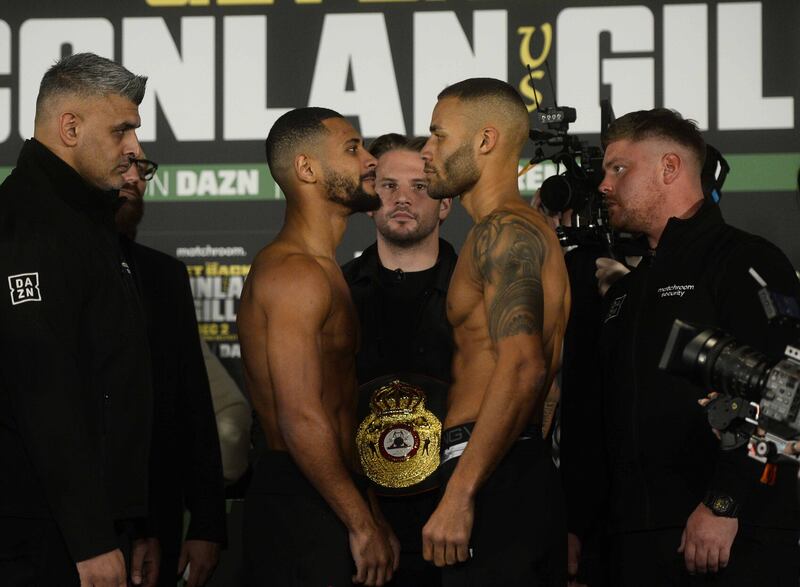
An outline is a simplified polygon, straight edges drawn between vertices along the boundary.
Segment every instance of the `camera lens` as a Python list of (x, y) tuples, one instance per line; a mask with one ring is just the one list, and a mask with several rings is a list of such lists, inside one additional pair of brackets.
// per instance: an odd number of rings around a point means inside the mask
[(710, 382), (713, 389), (733, 395), (754, 398), (759, 398), (767, 377), (770, 366), (763, 354), (747, 345), (740, 345), (732, 342), (720, 350), (715, 362), (710, 367)]
[(549, 212), (563, 212), (571, 207), (572, 199), (572, 189), (566, 178), (562, 175), (555, 175), (546, 179), (542, 184), (540, 190), (540, 196), (542, 203)]
[(683, 365), (697, 376), (705, 386), (719, 392), (737, 396), (758, 397), (766, 379), (770, 366), (763, 354), (749, 346), (737, 343), (731, 336), (720, 330), (709, 329), (701, 332), (695, 336), (686, 344), (681, 357)]

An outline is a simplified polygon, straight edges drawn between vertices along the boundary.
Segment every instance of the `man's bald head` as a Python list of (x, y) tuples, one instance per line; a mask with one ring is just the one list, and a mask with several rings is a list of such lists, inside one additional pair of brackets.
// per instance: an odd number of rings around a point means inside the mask
[(60, 115), (53, 107), (65, 98), (75, 98), (82, 99), (112, 95), (119, 96), (138, 106), (143, 99), (146, 87), (147, 77), (134, 74), (122, 66), (110, 60), (91, 53), (79, 53), (64, 58), (55, 63), (43, 76), (37, 98), (35, 124), (39, 125), (50, 115)]
[(330, 109), (317, 107), (307, 107), (292, 110), (282, 115), (273, 125), (266, 140), (266, 157), (271, 174), (278, 184), (286, 191), (286, 183), (294, 164), (294, 158), (304, 150), (317, 152), (321, 141), (329, 132), (323, 122), (332, 118), (344, 118), (341, 114)]
[(527, 109), (519, 93), (509, 83), (493, 78), (470, 78), (449, 86), (438, 95), (438, 99), (455, 98), (470, 110), (470, 119), (474, 121), (476, 129), (485, 124), (496, 126), (505, 139), (506, 147), (511, 154), (518, 156), (527, 140), (529, 133), (529, 117)]

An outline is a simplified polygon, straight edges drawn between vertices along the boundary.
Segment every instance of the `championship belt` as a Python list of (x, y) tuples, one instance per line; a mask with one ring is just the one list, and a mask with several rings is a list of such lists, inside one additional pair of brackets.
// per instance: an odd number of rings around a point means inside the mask
[(363, 385), (359, 388), (359, 418), (361, 422), (356, 433), (356, 442), (362, 468), (365, 474), (375, 485), (376, 493), (384, 495), (409, 495), (434, 489), (439, 485), (435, 473), (439, 465), (442, 426), (441, 419), (444, 415), (447, 386), (444, 382), (422, 375), (410, 374), (382, 376)]

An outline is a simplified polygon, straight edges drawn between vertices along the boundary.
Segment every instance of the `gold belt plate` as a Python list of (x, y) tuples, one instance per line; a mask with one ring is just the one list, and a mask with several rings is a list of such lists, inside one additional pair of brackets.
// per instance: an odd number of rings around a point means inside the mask
[(426, 394), (423, 389), (397, 379), (377, 389), (370, 398), (370, 412), (357, 428), (356, 441), (362, 468), (369, 479), (380, 486), (399, 489), (412, 486), (423, 481), (438, 468), (440, 460), (440, 446), (442, 425), (438, 418), (425, 407)]

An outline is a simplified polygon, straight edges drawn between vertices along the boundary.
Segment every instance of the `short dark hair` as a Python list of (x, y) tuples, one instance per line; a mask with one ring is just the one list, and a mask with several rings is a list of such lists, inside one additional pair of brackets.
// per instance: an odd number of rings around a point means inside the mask
[(504, 81), (493, 78), (469, 78), (449, 86), (440, 92), (438, 96), (439, 100), (449, 97), (453, 97), (467, 101), (476, 100), (484, 98), (499, 98), (507, 100), (512, 103), (518, 104), (527, 116), (527, 109), (521, 97), (514, 87)]
[(368, 150), (376, 159), (389, 151), (400, 150), (405, 150), (415, 152), (420, 152), (427, 141), (427, 137), (409, 137), (396, 133), (388, 133), (375, 138), (370, 144)]
[(265, 143), (267, 163), (273, 176), (277, 180), (284, 168), (290, 165), (297, 149), (300, 145), (319, 136), (329, 132), (322, 122), (332, 118), (345, 118), (334, 110), (318, 107), (305, 107), (292, 110), (279, 117), (270, 130)]
[(491, 111), (494, 115), (501, 114), (507, 120), (517, 146), (521, 150), (529, 134), (529, 115), (528, 110), (522, 98), (515, 88), (506, 82), (495, 78), (470, 78), (449, 86), (439, 93), (438, 100), (449, 98), (456, 98), (467, 103), (476, 102), (494, 107)]
[(137, 105), (143, 100), (146, 87), (147, 77), (133, 74), (129, 70), (113, 61), (92, 53), (77, 53), (59, 60), (47, 70), (41, 81), (36, 104), (36, 113), (38, 118), (42, 106), (48, 98), (61, 94), (74, 94), (80, 96), (95, 96), (118, 95)]
[(606, 148), (610, 143), (626, 139), (636, 142), (651, 138), (660, 138), (673, 141), (689, 149), (696, 159), (699, 171), (703, 168), (706, 156), (706, 143), (694, 120), (683, 118), (678, 112), (665, 108), (654, 108), (656, 109), (631, 112), (615, 120), (602, 134), (603, 147)]

